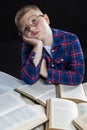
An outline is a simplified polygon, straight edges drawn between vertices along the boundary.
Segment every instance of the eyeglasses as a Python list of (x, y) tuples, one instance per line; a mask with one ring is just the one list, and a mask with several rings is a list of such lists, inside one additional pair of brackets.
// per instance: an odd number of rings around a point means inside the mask
[(45, 15), (38, 15), (40, 16), (35, 15), (31, 15), (33, 16), (29, 17), (28, 24), (27, 24), (24, 26), (22, 31), (20, 32), (19, 30), (19, 35), (25, 35), (29, 33), (30, 31), (30, 26), (37, 26), (40, 22), (40, 21), (39, 17), (43, 17)]

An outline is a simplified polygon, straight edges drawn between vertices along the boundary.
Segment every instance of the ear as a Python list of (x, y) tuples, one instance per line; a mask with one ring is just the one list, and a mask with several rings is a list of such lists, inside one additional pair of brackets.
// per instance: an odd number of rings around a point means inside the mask
[(44, 17), (48, 24), (50, 24), (50, 22), (49, 18), (47, 14), (44, 14)]

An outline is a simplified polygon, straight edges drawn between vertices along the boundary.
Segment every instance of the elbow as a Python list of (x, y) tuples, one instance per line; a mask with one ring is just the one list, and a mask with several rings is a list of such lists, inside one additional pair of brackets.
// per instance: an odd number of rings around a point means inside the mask
[(22, 80), (27, 84), (31, 85), (35, 83), (38, 79), (37, 77), (30, 77), (26, 75), (21, 75), (21, 80)]
[(26, 84), (33, 85), (36, 81), (23, 79), (23, 80)]
[(82, 83), (84, 78), (85, 77), (81, 75), (77, 75), (74, 79), (74, 85), (78, 85)]
[(21, 80), (22, 80), (27, 84), (31, 85), (35, 83), (39, 78), (39, 76), (38, 74), (37, 76), (35, 71), (32, 71), (32, 68), (30, 72), (30, 68), (27, 72), (26, 68), (23, 68), (21, 71)]
[(21, 78), (25, 83), (30, 85), (34, 84), (37, 80), (30, 79), (25, 77)]

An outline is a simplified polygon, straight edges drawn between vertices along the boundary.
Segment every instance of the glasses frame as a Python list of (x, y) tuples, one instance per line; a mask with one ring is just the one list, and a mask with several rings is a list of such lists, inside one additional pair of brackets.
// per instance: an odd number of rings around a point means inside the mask
[[(27, 27), (25, 24), (24, 29), (26, 29), (26, 33), (25, 31), (22, 32), (18, 30), (19, 37), (20, 36), (24, 35), (30, 32), (30, 28), (29, 25), (32, 26), (36, 26), (40, 23), (39, 22), (38, 20), (38, 23), (34, 25), (35, 24), (29, 24), (29, 22)], [(34, 16), (37, 17), (37, 19), (40, 20), (38, 19), (40, 17), (44, 17), (44, 14), (40, 15), (34, 15), (30, 16), (30, 18), (29, 19)], [(28, 26), (28, 30), (27, 28)], [(29, 21), (29, 20), (28, 19), (28, 21)]]

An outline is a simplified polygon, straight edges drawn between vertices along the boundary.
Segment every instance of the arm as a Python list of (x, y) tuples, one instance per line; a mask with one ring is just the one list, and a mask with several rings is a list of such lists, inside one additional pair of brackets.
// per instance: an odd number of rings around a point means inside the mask
[[(42, 47), (42, 42), (38, 40), (34, 39), (29, 39), (30, 44), (32, 41), (32, 44), (34, 44), (31, 48), (30, 45), (28, 43), (24, 43), (22, 49), (22, 66), (21, 75), (22, 81), (23, 79), (26, 83), (31, 84), (32, 84), (38, 80), (40, 72), (40, 68), (42, 53), (42, 49), (43, 45)], [(37, 45), (36, 43), (37, 41)]]
[[(58, 68), (60, 64), (59, 62), (58, 65), (57, 70), (54, 66), (54, 68), (50, 67), (50, 64), (47, 69), (48, 75), (47, 79), (46, 80), (47, 83), (60, 84), (74, 85), (78, 85), (78, 84), (82, 83), (84, 75), (84, 59), (82, 51), (79, 40), (78, 39), (76, 35), (72, 35), (72, 44), (70, 40), (70, 44), (69, 42), (66, 42), (67, 46), (66, 44), (64, 48), (68, 48), (66, 49), (68, 50), (67, 55), (64, 49), (64, 51), (63, 54), (64, 52), (63, 56), (65, 55), (69, 56), (68, 57), (68, 65), (67, 62), (62, 64), (62, 65), (58, 70)], [(63, 62), (65, 62), (64, 60)]]
[(40, 71), (40, 75), (45, 78), (49, 77), (48, 76), (47, 69), (46, 61), (47, 60), (43, 59), (41, 65)]
[(30, 38), (28, 39), (29, 43), (30, 43), (34, 46), (33, 51), (35, 54), (35, 56), (33, 60), (35, 67), (37, 67), (41, 59), (42, 55), (43, 44), (42, 41), (36, 39)]

